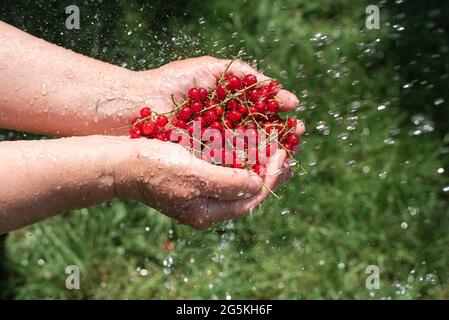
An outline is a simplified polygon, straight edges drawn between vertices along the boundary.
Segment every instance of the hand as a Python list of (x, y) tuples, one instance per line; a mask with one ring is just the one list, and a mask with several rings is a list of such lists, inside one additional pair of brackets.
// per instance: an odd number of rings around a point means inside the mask
[[(247, 64), (239, 60), (234, 61), (214, 58), (209, 56), (204, 57), (194, 58), (171, 62), (157, 69), (146, 71), (136, 72), (136, 76), (145, 99), (153, 108), (156, 112), (165, 112), (169, 111), (174, 107), (171, 98), (172, 94), (179, 100), (183, 100), (188, 90), (194, 86), (209, 88), (214, 86), (229, 65), (228, 71), (238, 76), (242, 76), (248, 74), (254, 74), (260, 82), (269, 79)], [(280, 90), (277, 96), (282, 103), (282, 111), (292, 110), (298, 106), (298, 100), (296, 96), (287, 90)]]
[[(207, 228), (219, 221), (238, 217), (249, 213), (261, 203), (269, 194), (269, 189), (273, 189), (290, 175), (288, 169), (284, 168), (285, 152), (280, 151), (271, 158), (267, 166), (267, 173), (264, 186), (261, 178), (255, 174), (246, 170), (229, 168), (213, 165), (196, 158), (180, 145), (157, 140), (116, 138), (121, 141), (117, 145), (120, 156), (118, 161), (114, 160), (112, 169), (114, 173), (116, 197), (129, 198), (141, 201), (169, 216), (174, 218), (183, 223), (200, 229)], [(111, 160), (118, 157), (111, 154)]]
[[(172, 95), (179, 101), (184, 100), (187, 91), (194, 86), (210, 88), (208, 87), (214, 87), (217, 81), (229, 65), (228, 71), (240, 77), (247, 74), (254, 74), (260, 82), (269, 79), (247, 64), (239, 60), (234, 61), (214, 58), (209, 56), (204, 57), (194, 58), (171, 62), (159, 68), (153, 70), (137, 72), (135, 74), (136, 79), (133, 83), (136, 90), (145, 102), (151, 106), (152, 110), (161, 113), (170, 111), (175, 107), (172, 101)], [(283, 89), (278, 92), (277, 97), (281, 103), (281, 111), (285, 112), (293, 110), (298, 107), (298, 98), (292, 93)], [(300, 136), (304, 133), (305, 127), (303, 122), (299, 121), (295, 132)], [(129, 115), (129, 120), (138, 114), (138, 105)], [(284, 162), (284, 167), (288, 169), (288, 164)], [(291, 172), (287, 169), (289, 173), (285, 176), (291, 176)], [(298, 151), (295, 147), (294, 154)]]

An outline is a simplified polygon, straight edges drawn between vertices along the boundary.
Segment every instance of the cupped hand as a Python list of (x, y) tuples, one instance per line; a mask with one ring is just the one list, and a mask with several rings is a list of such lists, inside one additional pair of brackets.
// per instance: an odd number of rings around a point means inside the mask
[(201, 229), (208, 228), (213, 224), (220, 221), (246, 215), (259, 206), (262, 202), (278, 184), (289, 177), (289, 170), (283, 165), (286, 155), (284, 151), (279, 151), (271, 157), (267, 166), (265, 181), (253, 172), (241, 169), (234, 169), (210, 164), (193, 156), (189, 151), (177, 144), (157, 140), (116, 138), (122, 142), (118, 146), (121, 153), (118, 161), (113, 161), (116, 196), (123, 198), (129, 198), (141, 201), (182, 223)]
[[(151, 158), (136, 156), (130, 169), (125, 186), (126, 194), (135, 199), (143, 201), (182, 222), (198, 228), (205, 228), (218, 221), (233, 218), (247, 214), (259, 205), (278, 185), (292, 176), (284, 151), (280, 150), (269, 160), (264, 181), (246, 170), (225, 168), (209, 164), (190, 155), (188, 151), (178, 145), (156, 141), (151, 143), (160, 145), (162, 157), (154, 153)], [(170, 112), (175, 106), (172, 100), (183, 101), (188, 90), (193, 86), (210, 88), (215, 86), (217, 81), (226, 70), (240, 77), (249, 74), (254, 74), (260, 82), (270, 79), (247, 64), (239, 60), (232, 61), (206, 56), (171, 62), (157, 69), (135, 73), (136, 80), (134, 88), (145, 103), (158, 113)], [(280, 112), (294, 110), (298, 105), (298, 98), (292, 93), (283, 89), (278, 92), (277, 97), (281, 104)], [(146, 164), (151, 159), (158, 159), (158, 165), (162, 168), (160, 177)], [(306, 131), (303, 122), (299, 121), (295, 132), (300, 136)], [(139, 105), (129, 115), (130, 119), (138, 113)], [(147, 139), (141, 146), (142, 150), (146, 150)], [(142, 156), (145, 152), (135, 151)], [(190, 164), (185, 165), (187, 159)]]

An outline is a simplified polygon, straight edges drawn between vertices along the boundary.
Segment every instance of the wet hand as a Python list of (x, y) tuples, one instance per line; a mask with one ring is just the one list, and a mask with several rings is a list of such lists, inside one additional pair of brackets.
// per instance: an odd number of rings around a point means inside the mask
[(120, 150), (120, 156), (111, 158), (111, 169), (114, 174), (116, 197), (136, 199), (143, 202), (169, 216), (185, 224), (201, 229), (210, 227), (214, 223), (248, 214), (259, 205), (270, 193), (279, 184), (290, 176), (289, 170), (284, 166), (285, 152), (280, 151), (269, 160), (265, 181), (255, 174), (246, 170), (222, 167), (210, 164), (193, 156), (180, 145), (157, 140), (118, 138), (116, 147)]

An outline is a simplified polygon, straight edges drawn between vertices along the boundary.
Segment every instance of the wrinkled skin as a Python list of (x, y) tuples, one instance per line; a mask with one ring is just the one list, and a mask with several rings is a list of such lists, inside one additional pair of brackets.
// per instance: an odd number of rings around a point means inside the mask
[(156, 140), (146, 141), (142, 139), (132, 140), (131, 156), (126, 158), (115, 167), (115, 181), (117, 188), (117, 196), (142, 201), (181, 222), (197, 228), (206, 228), (219, 221), (246, 215), (258, 206), (269, 195), (269, 189), (274, 190), (278, 184), (291, 176), (290, 171), (284, 166), (285, 152), (281, 151), (270, 159), (266, 176), (264, 181), (256, 174), (246, 170), (229, 168), (217, 166), (196, 158), (180, 145)]

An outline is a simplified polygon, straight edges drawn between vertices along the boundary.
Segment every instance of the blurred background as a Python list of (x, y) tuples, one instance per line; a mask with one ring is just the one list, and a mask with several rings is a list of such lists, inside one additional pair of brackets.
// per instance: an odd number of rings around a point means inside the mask
[[(97, 206), (70, 212), (4, 236), (0, 248), (0, 298), (37, 298), (224, 299), (262, 298), (267, 299), (414, 299), (449, 299), (449, 42), (449, 4), (438, 1), (337, 1), (333, 0), (235, 1), (136, 1), (53, 1), (2, 1), (0, 8), (0, 19), (36, 36), (86, 55), (134, 70), (155, 68), (173, 60), (202, 55), (231, 58), (239, 55), (298, 95), (301, 104), (295, 113), (305, 121), (307, 129), (298, 160), (307, 173), (299, 169), (293, 180), (278, 190), (281, 199), (271, 199), (250, 216), (222, 224), (204, 232), (181, 225), (139, 203), (117, 200)], [(77, 265), (81, 270), (80, 290), (68, 290), (65, 286), (67, 265)], [(80, 30), (67, 30), (65, 7), (72, 4), (79, 6), (81, 21)], [(377, 5), (380, 10), (380, 29), (366, 29), (367, 5)], [(369, 265), (380, 267), (380, 287), (369, 290), (365, 285)], [(0, 140), (31, 139), (42, 138), (30, 134), (0, 130)]]

